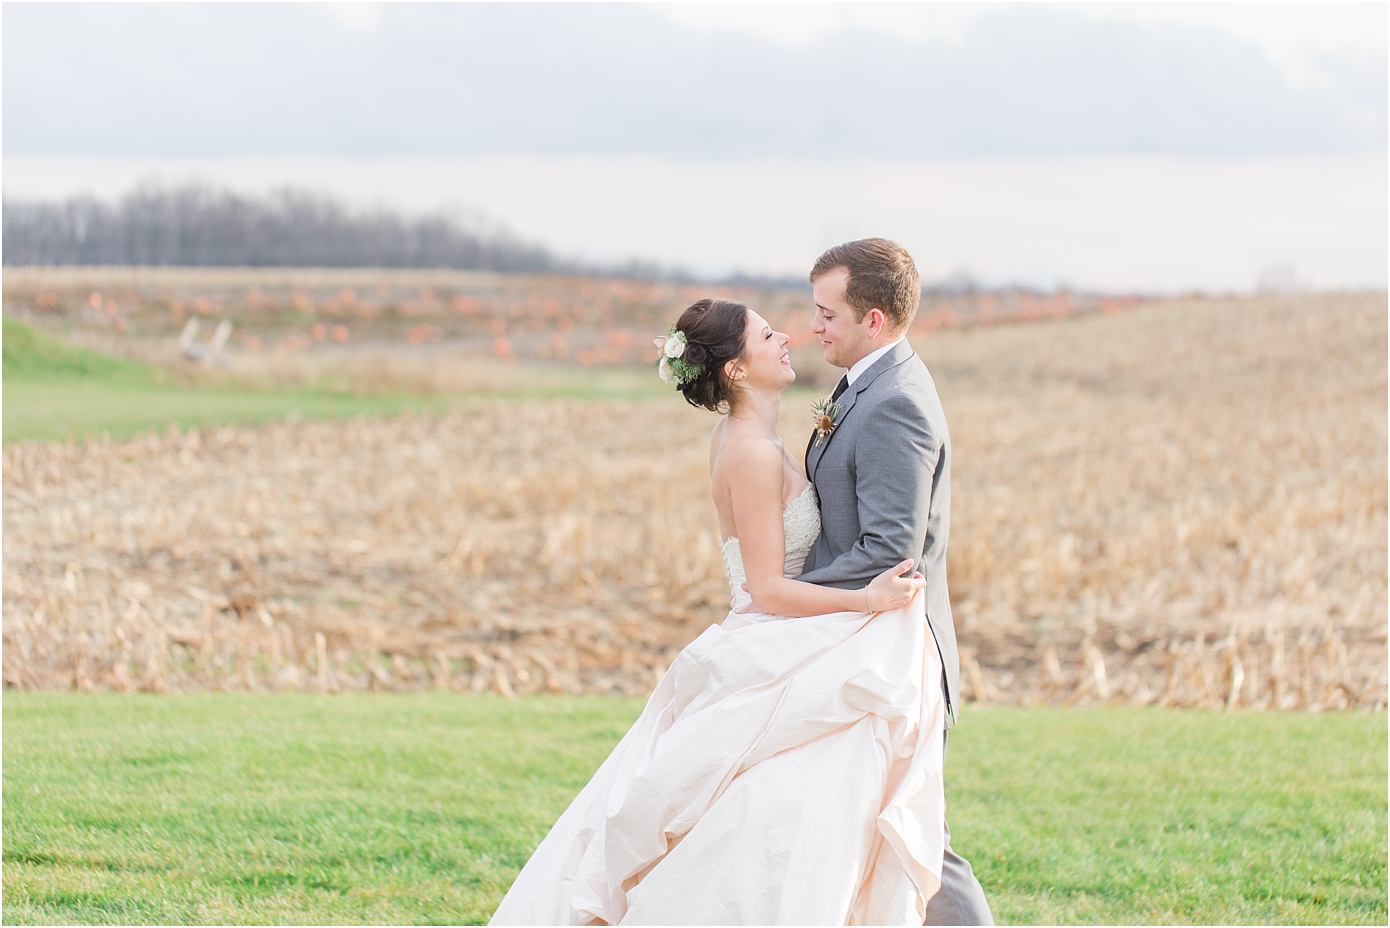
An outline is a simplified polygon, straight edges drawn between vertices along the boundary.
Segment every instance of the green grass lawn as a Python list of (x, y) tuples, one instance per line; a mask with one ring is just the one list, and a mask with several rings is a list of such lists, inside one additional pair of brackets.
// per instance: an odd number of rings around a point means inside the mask
[[(640, 710), (640, 701), (596, 697), (516, 699), (452, 695), (86, 695), (7, 692), (4, 697), (4, 923), (420, 923), (485, 921), (526, 856)], [(975, 864), (1000, 923), (1386, 923), (1386, 715), (1220, 714), (1150, 709), (987, 709), (971, 709), (951, 737), (947, 772), (954, 845)]]
[(371, 414), (393, 414), (404, 410), (437, 411), (447, 408), (447, 402), (438, 399), (401, 396), (359, 396), (311, 390), (230, 390), (88, 380), (60, 381), (13, 380), (6, 376), (4, 383), (3, 439), (5, 443), (28, 438), (60, 440), (106, 435), (120, 439), (142, 432), (163, 429), (172, 424), (180, 427), (259, 423), (288, 417), (337, 418)]
[[(313, 388), (233, 388), (188, 384), (166, 371), (111, 357), (59, 341), (7, 316), (3, 322), (3, 442), (32, 438), (60, 440), (106, 435), (117, 439), (175, 424), (181, 427), (256, 423), (289, 417), (332, 418), (413, 411), (443, 412), (469, 401), (467, 396), (365, 393)], [(623, 368), (582, 368), (563, 365), (493, 366), (485, 395), (502, 400), (564, 396), (582, 398), (639, 398), (662, 395), (662, 385), (651, 370)]]
[(947, 794), (954, 847), (972, 861), (1000, 923), (1124, 924), (1385, 924), (1387, 891), (1387, 727), (1384, 713), (1234, 713), (1109, 707), (1083, 710), (994, 708), (969, 710), (947, 749)]
[(259, 422), (288, 416), (331, 417), (397, 412), (407, 408), (435, 409), (446, 405), (440, 398), (359, 395), (311, 389), (246, 390), (192, 386), (165, 372), (61, 342), (6, 316), (3, 323), (3, 440), (83, 438), (105, 434), (119, 439), (142, 431), (163, 429), (172, 423), (181, 427)]

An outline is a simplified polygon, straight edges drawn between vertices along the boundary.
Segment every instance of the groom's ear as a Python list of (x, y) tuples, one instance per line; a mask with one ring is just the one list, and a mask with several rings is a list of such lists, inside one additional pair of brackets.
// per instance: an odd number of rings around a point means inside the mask
[(886, 313), (878, 307), (873, 307), (866, 315), (866, 321), (869, 323), (868, 328), (868, 334), (870, 338), (875, 338), (885, 331), (888, 323), (888, 319)]

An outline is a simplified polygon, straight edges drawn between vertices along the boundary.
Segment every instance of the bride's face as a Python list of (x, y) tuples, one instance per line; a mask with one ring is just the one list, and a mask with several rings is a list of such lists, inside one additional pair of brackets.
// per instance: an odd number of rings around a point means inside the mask
[(736, 365), (732, 375), (736, 388), (745, 387), (761, 390), (766, 389), (780, 390), (793, 382), (796, 376), (791, 366), (789, 354), (789, 335), (775, 331), (759, 314), (750, 310), (745, 335), (744, 356)]

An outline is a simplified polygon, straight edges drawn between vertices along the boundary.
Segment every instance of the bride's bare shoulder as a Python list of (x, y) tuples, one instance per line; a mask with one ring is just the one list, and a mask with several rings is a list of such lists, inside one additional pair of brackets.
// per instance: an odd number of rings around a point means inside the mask
[(782, 473), (782, 452), (777, 443), (753, 431), (727, 427), (727, 420), (721, 420), (713, 437), (711, 455), (711, 466), (713, 472), (744, 475), (750, 473)]
[(726, 414), (717, 420), (713, 428), (711, 436), (712, 443), (716, 445), (719, 443), (727, 428), (729, 417)]

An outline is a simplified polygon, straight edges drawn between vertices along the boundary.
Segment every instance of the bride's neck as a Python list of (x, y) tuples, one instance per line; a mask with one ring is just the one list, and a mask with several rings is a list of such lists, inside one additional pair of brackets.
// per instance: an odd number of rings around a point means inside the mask
[(765, 393), (752, 389), (741, 392), (728, 414), (731, 419), (758, 425), (774, 435), (776, 431), (780, 407), (780, 391)]

